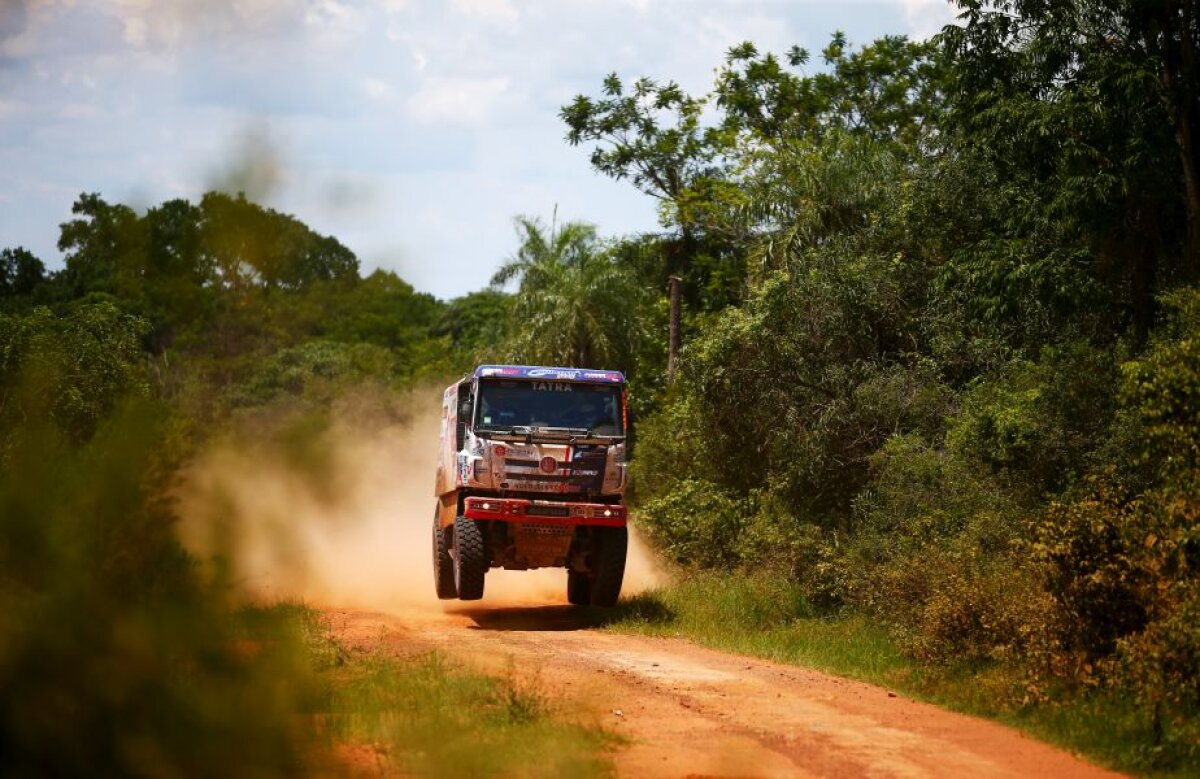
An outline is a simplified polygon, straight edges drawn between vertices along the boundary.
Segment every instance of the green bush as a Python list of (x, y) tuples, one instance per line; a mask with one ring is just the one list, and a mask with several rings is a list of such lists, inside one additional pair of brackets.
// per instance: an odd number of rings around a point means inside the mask
[(869, 486), (854, 499), (854, 523), (865, 536), (888, 537), (889, 548), (900, 550), (911, 544), (922, 546), (951, 538), (960, 533), (975, 514), (983, 510), (1010, 511), (1013, 507), (1000, 486), (991, 477), (951, 451), (930, 445), (920, 434), (893, 435), (870, 457), (871, 479)]
[(87, 440), (120, 399), (130, 394), (147, 395), (149, 391), (140, 340), (148, 331), (149, 323), (123, 312), (111, 301), (103, 298), (73, 306), (63, 316), (41, 306), (25, 314), (0, 315), (0, 394), (7, 398), (0, 406), (0, 442), (7, 427), (29, 419), (53, 419), (57, 427), (75, 441)]
[(642, 420), (637, 420), (635, 456), (630, 465), (630, 482), (629, 499), (636, 503), (667, 494), (679, 481), (691, 478), (714, 480), (716, 475), (712, 471), (720, 466), (721, 458), (713, 458), (710, 447), (697, 444), (704, 436), (697, 406), (686, 394), (668, 400), (658, 409)]
[(925, 662), (941, 664), (995, 660), (1016, 656), (1027, 643), (1023, 622), (1038, 608), (1036, 579), (1020, 566), (1017, 551), (1022, 530), (1017, 507), (987, 470), (975, 467), (952, 451), (931, 446), (918, 434), (892, 436), (871, 458), (871, 485), (855, 499), (855, 536), (845, 547), (843, 567), (848, 573), (847, 602), (876, 616), (891, 628), (902, 649)]
[(638, 522), (668, 557), (676, 562), (691, 566), (728, 568), (739, 562), (737, 548), (741, 532), (754, 508), (752, 500), (733, 498), (718, 485), (698, 479), (682, 479), (665, 495), (646, 501), (637, 512)]
[(199, 580), (192, 562), (174, 537), (171, 505), (163, 500), (162, 410), (143, 402), (124, 406), (87, 443), (76, 446), (45, 424), (15, 431), (19, 445), (0, 479), (0, 753), (7, 776), (80, 775), (199, 775), (214, 772), (250, 776), (295, 774), (304, 758), (295, 714), (309, 707), (304, 661), (286, 631), (247, 634), (232, 616), (220, 591)]
[(329, 341), (309, 341), (297, 346), (280, 350), (264, 361), (254, 374), (242, 387), (235, 401), (239, 405), (261, 405), (280, 395), (308, 396), (327, 404), (342, 391), (357, 383), (371, 380), (385, 385), (395, 381), (398, 366), (394, 355), (385, 348), (365, 343), (348, 344)]
[(1183, 289), (1165, 300), (1173, 314), (1138, 361), (1124, 363), (1120, 402), (1109, 444), (1099, 450), (1114, 463), (1096, 470), (1075, 490), (1050, 506), (1035, 524), (1031, 560), (1045, 572), (1044, 586), (1053, 606), (1047, 613), (1047, 643), (1037, 651), (1041, 682), (1052, 684), (1056, 678), (1084, 684), (1109, 684), (1131, 694), (1153, 721), (1157, 741), (1172, 740), (1174, 752), (1200, 753), (1200, 734), (1192, 723), (1200, 707), (1200, 633), (1196, 628), (1200, 605), (1195, 582), (1200, 563), (1200, 490), (1200, 451), (1196, 442), (1200, 429), (1200, 350), (1195, 347), (1200, 329), (1200, 293)]
[(928, 594), (909, 630), (899, 630), (902, 649), (925, 662), (944, 664), (1003, 662), (1020, 664), (1030, 646), (1040, 635), (1041, 616), (1047, 605), (1036, 578), (1019, 568), (1020, 560), (1014, 557), (980, 558), (965, 561), (955, 555), (934, 555), (923, 559), (909, 558), (907, 567), (921, 566), (928, 571)]
[(1045, 565), (1047, 590), (1056, 604), (1056, 652), (1074, 661), (1075, 667), (1090, 666), (1113, 653), (1118, 639), (1142, 629), (1148, 620), (1147, 604), (1144, 599), (1147, 585), (1146, 572), (1138, 561), (1138, 549), (1144, 543), (1145, 513), (1141, 503), (1118, 491), (1109, 479), (1095, 478), (1090, 481), (1089, 494), (1070, 502), (1052, 504), (1038, 525), (1031, 552), (1034, 562)]
[(1188, 736), (1200, 754), (1200, 729), (1194, 721), (1200, 713), (1200, 589), (1195, 582), (1178, 583), (1164, 599), (1170, 604), (1156, 620), (1140, 633), (1122, 639), (1119, 643), (1119, 658), (1118, 679), (1134, 691), (1140, 703), (1155, 714), (1160, 730), (1164, 722), (1173, 723), (1178, 727), (1190, 724)]
[(1010, 486), (1027, 492), (1033, 498), (1067, 487), (1080, 472), (1088, 454), (1098, 446), (1107, 429), (1114, 410), (1118, 375), (1113, 353), (1076, 341), (1043, 349), (1036, 360), (1018, 359), (1007, 363), (996, 375), (978, 378), (963, 395), (959, 411), (951, 421), (946, 438), (946, 447), (969, 461), (979, 462), (1004, 475)]

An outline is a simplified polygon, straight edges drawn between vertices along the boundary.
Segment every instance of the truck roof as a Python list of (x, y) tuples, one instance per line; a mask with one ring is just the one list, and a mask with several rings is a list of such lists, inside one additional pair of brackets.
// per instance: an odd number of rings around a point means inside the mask
[(624, 375), (619, 371), (556, 367), (512, 365), (481, 365), (474, 370), (475, 378), (496, 377), (519, 379), (548, 379), (560, 381), (619, 384), (625, 381)]

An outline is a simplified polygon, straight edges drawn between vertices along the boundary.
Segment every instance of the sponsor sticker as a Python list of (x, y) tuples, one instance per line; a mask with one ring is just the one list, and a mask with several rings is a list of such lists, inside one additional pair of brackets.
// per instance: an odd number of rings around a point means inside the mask
[(529, 377), (538, 378), (544, 377), (547, 378), (566, 379), (571, 380), (578, 379), (583, 372), (575, 370), (551, 369), (542, 369), (529, 369), (526, 373)]
[(568, 368), (484, 365), (477, 368), (476, 375), (480, 377), (497, 377), (583, 381), (613, 383), (620, 383), (624, 380), (621, 372)]

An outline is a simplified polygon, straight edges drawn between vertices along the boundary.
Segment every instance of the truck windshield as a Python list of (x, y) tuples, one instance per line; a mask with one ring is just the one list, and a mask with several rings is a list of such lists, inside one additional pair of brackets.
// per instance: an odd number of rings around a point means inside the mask
[(477, 427), (506, 429), (514, 427), (545, 428), (563, 428), (587, 432), (594, 435), (611, 436), (623, 435), (620, 386), (548, 381), (523, 381), (490, 379), (480, 381), (478, 408), (476, 420)]

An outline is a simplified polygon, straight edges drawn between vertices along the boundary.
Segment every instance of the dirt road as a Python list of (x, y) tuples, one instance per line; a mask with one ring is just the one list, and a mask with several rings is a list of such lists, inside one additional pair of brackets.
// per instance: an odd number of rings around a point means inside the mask
[(510, 662), (522, 673), (538, 674), (544, 689), (563, 699), (559, 703), (629, 739), (613, 758), (621, 777), (1090, 777), (1117, 776), (998, 725), (951, 713), (895, 695), (886, 690), (808, 670), (708, 650), (682, 640), (618, 635), (591, 629), (571, 607), (543, 605), (453, 606), (446, 611), (400, 610), (386, 614), (334, 609), (324, 613), (329, 629), (347, 648), (401, 654), (437, 649), (486, 670), (502, 671)]
[[(619, 774), (626, 777), (687, 776), (989, 777), (1006, 776), (1088, 777), (1112, 775), (999, 726), (939, 710), (869, 686), (798, 668), (709, 651), (684, 641), (618, 635), (590, 629), (570, 607), (560, 605), (566, 585), (561, 571), (489, 571), (486, 599), (474, 608), (459, 604), (446, 609), (432, 596), (428, 514), (422, 511), (412, 521), (396, 522), (421, 504), (431, 507), (432, 443), (438, 439), (441, 405), (419, 406), (410, 424), (380, 428), (369, 435), (351, 426), (328, 438), (330, 469), (321, 483), (286, 461), (236, 449), (215, 449), (193, 467), (179, 503), (194, 552), (205, 557), (205, 531), (229, 544), (229, 529), (239, 529), (234, 576), (259, 598), (354, 605), (354, 610), (327, 610), (324, 617), (342, 643), (384, 653), (410, 654), (435, 648), (501, 674), (510, 660), (520, 672), (539, 673), (542, 687), (579, 716), (625, 736), (629, 742), (614, 757)], [(635, 532), (622, 591), (627, 595), (665, 584), (668, 580)]]

